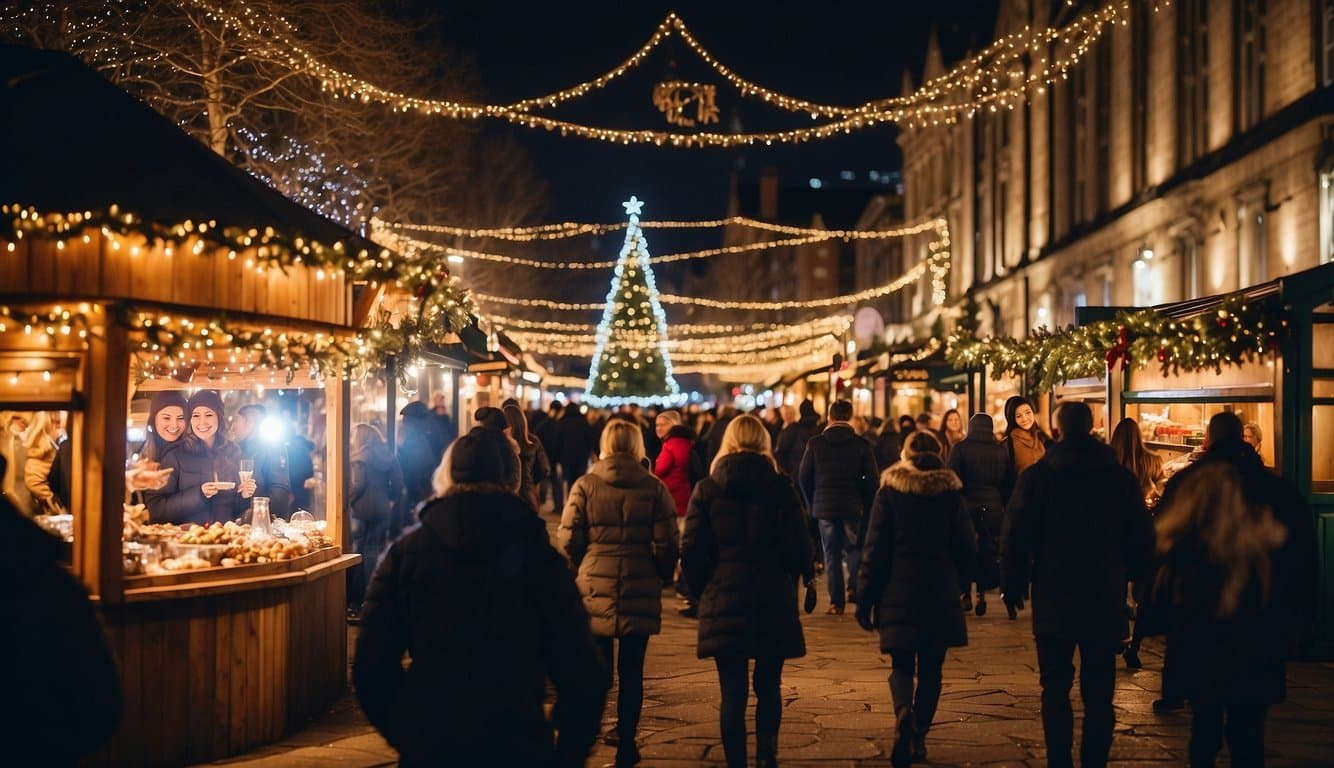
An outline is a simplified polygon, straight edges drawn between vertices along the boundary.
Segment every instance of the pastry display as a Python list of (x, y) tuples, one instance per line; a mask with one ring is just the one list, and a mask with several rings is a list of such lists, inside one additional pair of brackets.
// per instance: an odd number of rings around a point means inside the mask
[[(126, 574), (155, 574), (288, 561), (334, 545), (330, 539), (312, 525), (308, 534), (287, 526), (277, 528), (282, 535), (255, 537), (252, 525), (233, 522), (180, 526), (168, 523), (149, 524), (143, 505), (126, 504), (123, 524), (123, 539), (127, 545)], [(142, 556), (150, 548), (156, 554), (160, 549), (165, 556), (161, 558)]]

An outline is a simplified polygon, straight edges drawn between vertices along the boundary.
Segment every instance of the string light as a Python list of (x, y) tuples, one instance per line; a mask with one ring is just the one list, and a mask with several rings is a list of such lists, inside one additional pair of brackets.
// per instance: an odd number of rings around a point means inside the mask
[[(770, 323), (726, 324), (671, 324), (673, 335), (680, 337), (693, 335), (728, 334), (756, 331), (771, 331), (791, 329), (795, 332), (807, 332), (814, 333), (822, 331), (838, 334), (843, 334), (852, 323), (852, 317), (845, 315), (833, 315), (798, 324)], [(596, 325), (547, 321), (535, 321), (519, 318), (490, 314), (490, 322), (507, 330), (511, 328), (548, 331), (558, 331), (592, 334), (596, 332)]]
[[(321, 61), (273, 23), (267, 22), (244, 2), (238, 2), (239, 15), (204, 0), (177, 0), (179, 4), (204, 10), (209, 17), (235, 31), (247, 43), (270, 57), (285, 53), (289, 67), (318, 80), (325, 91), (366, 103), (373, 101), (390, 105), (396, 111), (410, 111), (462, 119), (499, 118), (524, 126), (610, 142), (680, 147), (721, 147), (798, 142), (831, 137), (890, 122), (911, 126), (954, 122), (984, 108), (1009, 108), (1027, 98), (1028, 91), (1061, 80), (1108, 28), (1125, 19), (1131, 0), (1119, 0), (1082, 15), (1063, 28), (1025, 28), (1005, 37), (910, 94), (849, 107), (823, 104), (787, 96), (758, 85), (732, 72), (698, 42), (675, 13), (669, 15), (645, 44), (622, 64), (595, 79), (560, 91), (501, 106), (413, 97), (383, 88)], [(531, 109), (552, 107), (602, 88), (643, 62), (648, 54), (673, 34), (678, 36), (717, 73), (745, 96), (754, 96), (775, 107), (833, 121), (817, 126), (772, 132), (748, 133), (684, 133), (650, 130), (624, 130), (594, 127), (532, 114)], [(1048, 60), (1048, 48), (1058, 42), (1071, 50), (1066, 56)], [(1025, 77), (1021, 68), (1027, 60), (1035, 62)], [(1171, 0), (1157, 0), (1155, 8), (1167, 5)]]
[[(376, 218), (371, 220), (372, 232), (378, 234), (390, 229), (442, 234), (458, 237), (499, 239), (517, 241), (554, 240), (586, 235), (600, 235), (623, 229), (628, 225), (621, 223), (606, 224), (569, 222), (523, 227), (481, 229), (441, 225), (432, 225), (391, 222)], [(641, 229), (704, 229), (737, 226), (802, 237), (813, 237), (823, 239), (864, 240), (894, 239), (919, 234), (939, 226), (939, 219), (926, 220), (916, 224), (882, 230), (857, 230), (808, 228), (766, 222), (742, 216), (734, 216), (729, 218), (694, 221), (656, 221), (640, 222)], [(666, 257), (655, 257), (654, 261), (661, 262)]]

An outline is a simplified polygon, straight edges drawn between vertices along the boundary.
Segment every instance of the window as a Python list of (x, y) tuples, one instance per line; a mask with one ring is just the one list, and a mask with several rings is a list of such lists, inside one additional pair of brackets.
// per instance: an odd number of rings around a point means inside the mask
[(1112, 128), (1112, 102), (1113, 52), (1110, 37), (1099, 45), (1096, 53), (1093, 88), (1096, 114), (1092, 125), (1096, 167), (1095, 175), (1096, 183), (1094, 204), (1096, 213), (1100, 214), (1110, 209), (1111, 188), (1112, 180), (1110, 150), (1110, 135)]
[(1239, 289), (1262, 282), (1267, 279), (1267, 246), (1265, 234), (1265, 203), (1267, 196), (1265, 187), (1261, 186), (1244, 191), (1239, 197), (1237, 218), (1238, 222), (1238, 265)]
[(1147, 186), (1148, 166), (1148, 79), (1152, 9), (1150, 3), (1140, 3), (1135, 6), (1135, 15), (1131, 28), (1132, 41), (1131, 70), (1131, 157), (1130, 161), (1132, 192), (1139, 192)]
[(1321, 29), (1322, 35), (1320, 52), (1321, 82), (1326, 86), (1334, 84), (1334, 0), (1322, 0), (1322, 12)]
[(1196, 299), (1202, 295), (1201, 276), (1202, 268), (1200, 242), (1192, 235), (1185, 235), (1177, 239), (1181, 270), (1181, 300)]
[(1265, 19), (1267, 0), (1234, 0), (1235, 37), (1235, 63), (1234, 122), (1236, 130), (1241, 131), (1251, 128), (1261, 120), (1264, 114), (1266, 28)]
[(996, 263), (998, 272), (1002, 271), (1008, 267), (1010, 263), (1006, 256), (1008, 241), (1007, 217), (1008, 185), (1004, 179), (996, 183), (996, 201), (995, 205), (996, 217), (996, 225), (994, 230), (996, 234)]
[(1326, 170), (1319, 175), (1320, 181), (1319, 200), (1320, 198), (1319, 219), (1320, 246), (1319, 255), (1321, 265), (1334, 261), (1334, 170)]
[(1133, 297), (1133, 305), (1139, 307), (1151, 306), (1161, 303), (1161, 292), (1162, 282), (1157, 273), (1157, 267), (1153, 258), (1154, 252), (1146, 247), (1138, 251), (1132, 263)]
[(1088, 72), (1086, 67), (1079, 67), (1072, 73), (1069, 104), (1069, 119), (1072, 127), (1068, 134), (1071, 140), (1069, 159), (1070, 166), (1071, 192), (1068, 203), (1070, 212), (1069, 221), (1071, 228), (1084, 220), (1087, 209), (1089, 160), (1088, 99)]
[(1177, 90), (1177, 144), (1178, 166), (1182, 167), (1194, 161), (1207, 151), (1207, 118), (1209, 101), (1208, 74), (1208, 0), (1181, 0), (1177, 4), (1177, 63), (1178, 67)]

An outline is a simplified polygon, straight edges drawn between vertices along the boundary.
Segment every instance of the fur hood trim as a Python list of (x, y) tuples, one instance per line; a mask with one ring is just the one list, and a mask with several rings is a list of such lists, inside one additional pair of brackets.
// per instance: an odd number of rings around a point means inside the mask
[(962, 484), (955, 472), (948, 469), (919, 470), (911, 462), (899, 461), (888, 468), (881, 474), (881, 485), (901, 493), (920, 496), (932, 496), (962, 489)]

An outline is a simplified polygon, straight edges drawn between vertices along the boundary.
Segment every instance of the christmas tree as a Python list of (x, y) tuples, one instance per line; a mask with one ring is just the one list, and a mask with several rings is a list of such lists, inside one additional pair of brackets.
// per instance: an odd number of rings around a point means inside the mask
[(638, 221), (643, 203), (633, 196), (624, 205), (629, 218), (625, 241), (616, 264), (602, 319), (597, 330), (596, 345), (587, 383), (587, 398), (593, 405), (617, 405), (623, 403), (677, 403), (684, 399), (674, 378), (666, 344), (667, 338), (666, 318), (659, 301), (646, 242)]

